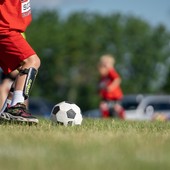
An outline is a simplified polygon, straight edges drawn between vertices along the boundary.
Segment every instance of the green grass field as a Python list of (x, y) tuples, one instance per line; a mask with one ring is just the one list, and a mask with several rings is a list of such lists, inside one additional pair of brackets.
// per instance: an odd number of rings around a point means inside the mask
[(130, 122), (106, 120), (97, 120), (99, 119), (92, 120), (88, 119), (83, 121), (83, 125), (78, 127), (71, 127), (55, 126), (46, 120), (41, 120), (38, 126), (14, 125), (0, 125), (0, 170), (53, 170), (159, 170), (170, 170), (170, 123), (166, 122)]

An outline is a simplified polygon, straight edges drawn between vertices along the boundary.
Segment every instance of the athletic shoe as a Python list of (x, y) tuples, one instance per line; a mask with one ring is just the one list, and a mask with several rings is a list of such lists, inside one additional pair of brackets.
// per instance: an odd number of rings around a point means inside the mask
[(38, 119), (30, 114), (27, 110), (25, 104), (21, 103), (17, 103), (16, 105), (11, 107), (7, 107), (3, 113), (1, 113), (0, 118), (2, 120), (12, 122), (10, 121), (15, 122), (20, 122), (33, 123), (37, 124), (38, 123)]

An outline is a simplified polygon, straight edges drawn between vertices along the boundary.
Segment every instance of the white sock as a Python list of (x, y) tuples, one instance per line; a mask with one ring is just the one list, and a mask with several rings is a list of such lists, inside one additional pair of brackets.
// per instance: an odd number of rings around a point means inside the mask
[(19, 91), (14, 91), (13, 94), (12, 103), (11, 101), (11, 106), (13, 106), (17, 104), (18, 103), (24, 103), (24, 100), (23, 91), (17, 90)]
[(3, 111), (4, 113), (4, 111), (8, 105), (8, 104), (11, 105), (11, 100), (10, 99), (6, 99), (6, 100), (0, 112), (0, 115)]

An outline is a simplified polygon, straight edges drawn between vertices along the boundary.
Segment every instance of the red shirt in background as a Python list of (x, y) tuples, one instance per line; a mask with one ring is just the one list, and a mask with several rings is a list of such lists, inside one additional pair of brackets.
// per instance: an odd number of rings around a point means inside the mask
[(107, 100), (121, 100), (123, 96), (122, 90), (121, 90), (120, 86), (118, 86), (112, 90), (108, 91), (107, 88), (115, 79), (120, 78), (119, 74), (116, 72), (114, 68), (112, 68), (111, 70), (110, 68), (108, 75), (104, 77), (101, 77), (100, 84), (100, 97), (101, 95), (102, 99)]
[(32, 19), (31, 15), (31, 11), (30, 0), (0, 0), (0, 35), (10, 34), (9, 33), (9, 32), (14, 31), (20, 32), (24, 32), (25, 31), (27, 27), (30, 23)]

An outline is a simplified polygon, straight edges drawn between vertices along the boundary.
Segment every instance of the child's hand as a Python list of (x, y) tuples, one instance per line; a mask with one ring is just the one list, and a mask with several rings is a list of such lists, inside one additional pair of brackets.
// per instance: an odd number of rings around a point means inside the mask
[(114, 90), (115, 89), (120, 85), (121, 81), (121, 80), (122, 79), (119, 78), (115, 79), (107, 88), (108, 93), (109, 92)]

